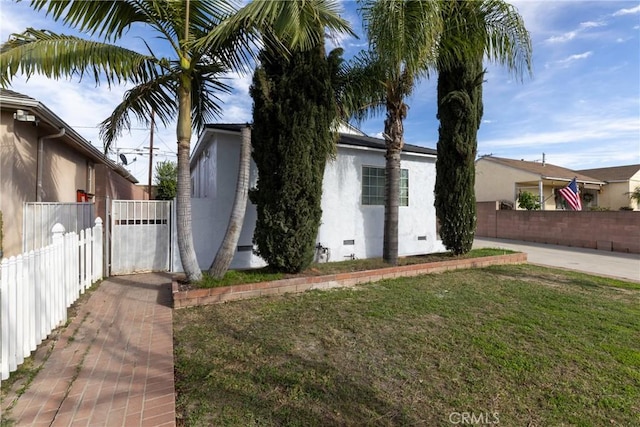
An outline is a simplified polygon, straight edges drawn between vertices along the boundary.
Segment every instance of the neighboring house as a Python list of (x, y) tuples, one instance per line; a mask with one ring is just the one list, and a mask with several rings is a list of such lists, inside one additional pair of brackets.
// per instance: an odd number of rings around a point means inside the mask
[[(317, 260), (341, 261), (352, 258), (382, 257), (384, 210), (384, 185), (385, 145), (383, 140), (365, 136), (352, 129), (342, 129), (335, 159), (328, 161), (324, 173), (321, 225), (316, 240)], [(191, 156), (192, 200), (194, 243), (201, 268), (208, 268), (221, 242), (227, 226), (236, 186), (239, 162), (241, 124), (215, 124), (206, 126)], [(436, 150), (410, 145), (405, 145), (401, 159), (402, 176), (399, 221), (399, 254), (403, 256), (439, 252), (445, 250), (437, 234), (434, 197)], [(232, 264), (232, 268), (245, 268), (265, 265), (263, 260), (252, 253), (253, 245), (252, 241), (256, 218), (256, 207), (249, 202), (236, 256)], [(252, 161), (251, 172), (251, 187), (257, 183), (257, 170)]]
[(638, 203), (630, 198), (630, 193), (640, 186), (640, 164), (622, 166), (581, 170), (577, 172), (585, 174), (606, 182), (602, 192), (599, 196), (599, 206), (613, 210), (617, 210), (621, 208), (631, 208), (634, 210), (640, 210)]
[(23, 250), (23, 210), (25, 202), (95, 202), (95, 214), (105, 219), (105, 199), (146, 199), (146, 193), (134, 185), (138, 182), (127, 170), (110, 160), (44, 105), (37, 100), (10, 90), (0, 89), (0, 209), (3, 215), (3, 238), (2, 245), (4, 257), (18, 255)]
[(557, 191), (566, 186), (575, 177), (579, 186), (582, 198), (583, 210), (600, 205), (600, 193), (606, 184), (603, 180), (591, 176), (587, 174), (550, 164), (544, 161), (540, 162), (535, 162), (502, 158), (491, 156), (484, 156), (476, 160), (476, 175), (475, 190), (477, 202), (496, 201), (507, 202), (514, 205), (514, 209), (518, 207), (518, 195), (522, 192), (527, 191), (534, 194), (542, 201), (541, 206), (543, 210), (564, 210), (568, 209), (564, 200)]

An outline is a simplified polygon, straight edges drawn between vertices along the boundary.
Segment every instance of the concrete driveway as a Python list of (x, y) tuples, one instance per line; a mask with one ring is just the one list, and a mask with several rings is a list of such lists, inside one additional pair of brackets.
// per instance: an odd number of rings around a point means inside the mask
[(478, 248), (487, 247), (508, 249), (527, 253), (529, 263), (547, 266), (564, 268), (597, 275), (640, 282), (640, 254), (633, 254), (601, 251), (597, 250), (553, 245), (511, 240), (480, 238), (476, 238), (473, 247)]

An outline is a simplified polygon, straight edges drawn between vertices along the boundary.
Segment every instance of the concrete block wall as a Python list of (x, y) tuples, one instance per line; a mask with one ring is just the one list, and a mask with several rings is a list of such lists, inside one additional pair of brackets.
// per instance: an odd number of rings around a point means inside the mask
[(478, 202), (478, 225), (476, 233), (477, 237), (486, 237), (529, 241), (534, 242), (621, 252), (640, 253), (640, 212), (628, 211), (520, 211), (498, 210), (496, 202)]

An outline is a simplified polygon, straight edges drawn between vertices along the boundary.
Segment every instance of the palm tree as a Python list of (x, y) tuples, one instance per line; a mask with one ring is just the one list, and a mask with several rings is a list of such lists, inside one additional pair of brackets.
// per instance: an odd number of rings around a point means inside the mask
[[(333, 1), (256, 1), (237, 11), (226, 0), (208, 1), (124, 0), (109, 2), (77, 0), (62, 1), (48, 0), (32, 0), (31, 5), (37, 10), (44, 9), (49, 16), (101, 40), (97, 41), (32, 29), (13, 36), (0, 47), (0, 82), (4, 87), (19, 72), (29, 75), (40, 73), (52, 78), (93, 77), (97, 83), (105, 80), (109, 85), (128, 81), (134, 85), (126, 94), (109, 118), (101, 123), (101, 133), (106, 149), (131, 123), (130, 115), (148, 126), (151, 110), (166, 126), (177, 115), (178, 173), (176, 210), (179, 254), (188, 280), (198, 280), (201, 276), (194, 250), (191, 227), (190, 174), (189, 165), (190, 141), (193, 130), (200, 131), (208, 121), (221, 112), (217, 94), (231, 89), (220, 81), (223, 73), (244, 70), (253, 58), (252, 49), (260, 34), (286, 36), (299, 46), (313, 46), (316, 36), (305, 26), (318, 22), (334, 30), (348, 30), (348, 24), (339, 17)], [(164, 41), (171, 56), (158, 57), (147, 44), (148, 53), (140, 53), (114, 44), (134, 25), (143, 25), (153, 31), (158, 38)], [(266, 37), (263, 42), (269, 43), (271, 39)]]
[(441, 0), (441, 14), (444, 27), (438, 47), (438, 117), (440, 121), (436, 175), (435, 198), (436, 213), (441, 225), (440, 232), (444, 245), (456, 255), (469, 252), (473, 243), (475, 231), (476, 212), (474, 188), (475, 174), (475, 159), (477, 151), (477, 134), (483, 113), (482, 86), (484, 75), (483, 58), (505, 66), (521, 78), (525, 71), (531, 72), (531, 41), (522, 19), (514, 7), (501, 0), (463, 1), (447, 1)]
[(228, 226), (224, 237), (220, 247), (208, 271), (209, 275), (215, 278), (222, 278), (228, 269), (232, 261), (235, 254), (237, 245), (244, 221), (248, 196), (250, 173), (251, 147), (251, 128), (248, 124), (241, 129), (241, 141), (239, 167), (239, 171), (235, 195)]
[(436, 43), (441, 33), (441, 19), (438, 13), (438, 2), (431, 0), (420, 1), (404, 0), (363, 0), (361, 9), (364, 25), (369, 41), (369, 50), (360, 54), (352, 61), (348, 88), (342, 99), (342, 104), (359, 119), (385, 111), (384, 136), (386, 147), (386, 166), (383, 258), (388, 263), (396, 266), (398, 258), (398, 222), (400, 191), (400, 156), (404, 143), (403, 120), (407, 117), (408, 108), (405, 101), (419, 80), (427, 76), (428, 69), (434, 65)]

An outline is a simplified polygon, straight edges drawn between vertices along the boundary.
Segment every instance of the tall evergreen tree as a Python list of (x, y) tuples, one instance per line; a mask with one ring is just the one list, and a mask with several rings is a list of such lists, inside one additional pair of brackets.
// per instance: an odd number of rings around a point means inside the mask
[(435, 190), (435, 200), (436, 212), (441, 225), (440, 234), (445, 247), (455, 254), (466, 253), (472, 248), (476, 225), (476, 210), (474, 186), (475, 180), (475, 170), (474, 163), (477, 151), (477, 131), (480, 125), (483, 110), (482, 97), (482, 81), (484, 73), (482, 66), (482, 55), (476, 55), (460, 66), (443, 71), (439, 74), (437, 90), (438, 97), (439, 139), (437, 147), (437, 172)]
[(482, 85), (484, 76), (483, 61), (485, 57), (506, 66), (510, 70), (520, 75), (525, 69), (531, 72), (531, 41), (522, 19), (515, 8), (502, 0), (456, 1), (440, 0), (441, 17), (444, 25), (438, 49), (437, 67), (438, 71), (438, 117), (440, 121), (435, 192), (436, 213), (441, 225), (440, 234), (446, 247), (455, 254), (462, 254), (470, 251), (474, 239), (476, 223), (476, 208), (474, 188), (475, 178), (475, 159), (477, 151), (477, 134), (483, 114)]
[(258, 253), (272, 267), (285, 272), (300, 272), (313, 261), (315, 243), (322, 213), (321, 207), (322, 183), (326, 161), (335, 149), (335, 137), (331, 128), (337, 112), (331, 80), (330, 68), (322, 42), (312, 49), (304, 52), (294, 52), (288, 59), (269, 49), (264, 50), (260, 56), (261, 66), (256, 70), (250, 92), (254, 101), (253, 118), (254, 122), (252, 135), (253, 157), (258, 169), (257, 187), (250, 192), (250, 198), (257, 208), (257, 219), (254, 237)]

